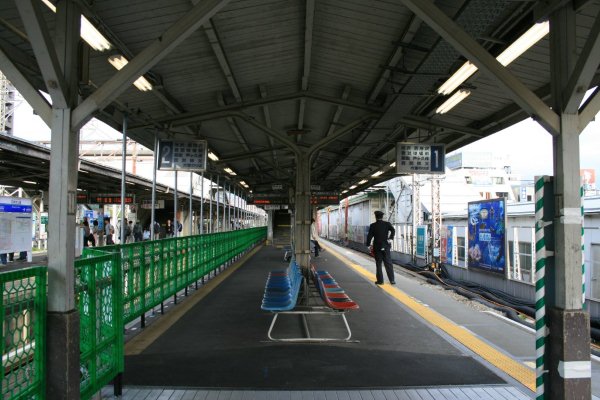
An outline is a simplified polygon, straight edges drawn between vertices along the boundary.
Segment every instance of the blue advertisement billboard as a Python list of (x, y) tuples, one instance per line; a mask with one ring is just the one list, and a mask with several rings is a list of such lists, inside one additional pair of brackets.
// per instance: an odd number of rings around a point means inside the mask
[(427, 248), (426, 247), (427, 243), (426, 237), (427, 239), (427, 226), (417, 226), (417, 237), (416, 256), (420, 258), (425, 258), (426, 256), (426, 252)]
[(487, 271), (501, 274), (505, 274), (506, 268), (506, 237), (505, 230), (506, 224), (505, 199), (501, 198), (468, 203), (468, 216), (469, 220), (468, 229), (468, 266)]

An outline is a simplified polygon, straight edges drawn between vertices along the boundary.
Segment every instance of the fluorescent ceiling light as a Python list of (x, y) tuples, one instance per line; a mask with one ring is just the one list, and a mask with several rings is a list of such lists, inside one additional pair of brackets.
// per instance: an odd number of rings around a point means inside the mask
[(436, 109), (436, 113), (440, 114), (444, 114), (450, 110), (463, 100), (470, 95), (471, 92), (467, 90), (459, 90), (453, 95), (449, 98), (440, 106)]
[[(499, 55), (497, 59), (503, 66), (507, 66), (513, 61), (538, 42), (549, 33), (549, 22), (545, 21), (534, 25)], [(468, 60), (437, 90), (439, 94), (447, 95), (451, 93), (477, 71), (477, 67)]]
[(228, 168), (224, 168), (224, 171), (231, 175), (235, 176), (236, 175), (237, 175), (232, 169), (227, 167)]
[(439, 94), (447, 95), (451, 93), (477, 71), (478, 68), (473, 64), (468, 61), (464, 64), (437, 90)]
[(359, 180), (358, 185), (363, 185), (361, 184), (367, 183), (368, 180), (366, 179), (364, 179), (360, 181)]
[(356, 188), (357, 186), (358, 185), (353, 185), (348, 188), (351, 190), (352, 190)]
[(344, 190), (340, 193), (344, 194), (348, 192), (348, 190)]
[(526, 51), (543, 38), (549, 33), (549, 21), (544, 21), (546, 22), (537, 23), (527, 31), (498, 56), (497, 59), (504, 67), (509, 64), (524, 53)]
[(24, 183), (33, 184), (33, 185), (37, 185), (37, 182), (25, 180), (23, 180)]
[(380, 170), (376, 172), (371, 175), (373, 177), (377, 177), (383, 174), (384, 172)]
[[(124, 66), (128, 64), (128, 60), (124, 56), (120, 55), (113, 55), (108, 58), (109, 63), (114, 66), (117, 70), (121, 70)], [(145, 91), (152, 90), (152, 85), (141, 75), (133, 84), (141, 91)]]
[(214, 161), (218, 161), (219, 159), (214, 153), (209, 151), (208, 153), (208, 157), (212, 160)]
[(394, 162), (390, 164), (389, 167), (392, 168), (396, 166), (396, 162)]
[[(112, 47), (110, 42), (100, 33), (86, 17), (82, 15), (81, 18), (80, 34), (81, 38), (89, 44), (94, 50), (101, 51), (109, 50)], [(56, 6), (48, 0), (41, 0), (45, 5), (54, 12), (56, 12)]]

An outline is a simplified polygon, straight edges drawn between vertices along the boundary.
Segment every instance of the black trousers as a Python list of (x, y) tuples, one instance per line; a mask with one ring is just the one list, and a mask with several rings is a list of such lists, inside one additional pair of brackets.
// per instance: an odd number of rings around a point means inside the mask
[(374, 252), (376, 264), (376, 276), (377, 282), (383, 283), (384, 281), (382, 269), (382, 263), (383, 261), (389, 281), (390, 282), (395, 282), (394, 272), (389, 245), (385, 245), (383, 249), (374, 247)]

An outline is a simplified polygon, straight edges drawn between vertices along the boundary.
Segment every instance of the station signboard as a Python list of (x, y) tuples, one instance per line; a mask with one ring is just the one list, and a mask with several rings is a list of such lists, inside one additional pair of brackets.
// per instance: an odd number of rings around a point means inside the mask
[(504, 198), (493, 199), (468, 203), (468, 235), (469, 239), (468, 258), (468, 267), (501, 274), (505, 274), (506, 270), (506, 255), (507, 251), (506, 240), (506, 233), (505, 229), (506, 225), (505, 200)]
[(445, 144), (428, 144), (401, 142), (396, 145), (396, 169), (398, 174), (445, 174)]
[[(152, 209), (152, 201), (150, 200), (143, 200), (141, 204), (141, 208), (144, 209)], [(155, 204), (154, 205), (154, 209), (164, 209), (165, 205), (165, 201), (163, 200), (156, 200)]]
[(0, 253), (8, 253), (26, 251), (31, 253), (32, 245), (32, 199), (13, 197), (0, 197)]
[[(108, 205), (112, 204), (121, 205), (121, 194), (104, 194), (92, 193), (89, 197), (89, 203), (94, 204), (108, 204)], [(125, 204), (135, 204), (135, 196), (131, 194), (125, 194)]]
[(163, 170), (205, 171), (207, 167), (207, 157), (208, 151), (207, 142), (203, 140), (161, 140), (159, 143), (158, 156), (158, 169)]

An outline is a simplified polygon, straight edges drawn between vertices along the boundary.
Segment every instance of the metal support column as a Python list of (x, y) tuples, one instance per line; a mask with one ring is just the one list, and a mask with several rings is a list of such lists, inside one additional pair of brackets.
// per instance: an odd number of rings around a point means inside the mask
[(151, 240), (157, 240), (157, 235), (161, 232), (155, 232), (155, 216), (156, 194), (156, 183), (158, 163), (158, 135), (155, 131), (154, 143), (153, 162), (153, 171), (152, 190), (151, 199), (152, 203), (151, 212), (151, 225), (150, 223)]
[(193, 172), (190, 171), (190, 175), (189, 194), (189, 235), (193, 235), (194, 234), (193, 223), (193, 210), (192, 206), (193, 194)]
[(220, 230), (220, 226), (219, 228), (220, 223), (219, 218), (219, 210), (220, 204), (219, 197), (218, 192), (219, 194), (219, 183), (220, 177), (221, 176), (217, 175), (216, 188), (216, 232), (219, 232)]
[(213, 203), (212, 199), (213, 185), (213, 177), (211, 173), (210, 178), (209, 201), (209, 233), (213, 233)]
[(80, 27), (80, 11), (76, 3), (70, 1), (57, 3), (57, 12), (55, 22), (55, 49), (45, 49), (49, 52), (55, 51), (65, 80), (68, 86), (65, 95), (68, 102), (65, 108), (59, 108), (58, 101), (53, 102), (51, 125), (51, 144), (49, 187), (49, 203), (51, 207), (49, 213), (48, 236), (48, 289), (47, 342), (46, 365), (53, 367), (46, 370), (46, 398), (79, 399), (80, 379), (80, 321), (75, 302), (75, 281), (74, 277), (76, 204), (79, 145), (79, 130), (72, 131), (72, 111), (77, 103), (78, 88), (77, 55)]
[(174, 172), (174, 206), (173, 211), (174, 209), (174, 214), (172, 224), (173, 225), (174, 237), (178, 237), (179, 236), (177, 220), (178, 202), (178, 172), (176, 169)]
[(302, 152), (296, 156), (296, 162), (295, 207), (295, 235), (294, 247), (296, 256), (296, 260), (303, 270), (307, 277), (310, 260), (310, 227), (311, 223), (310, 186), (310, 162), (309, 157), (306, 153)]
[(582, 309), (582, 263), (581, 240), (582, 223), (580, 189), (579, 120), (577, 112), (569, 113), (564, 110), (569, 99), (563, 98), (577, 60), (575, 22), (575, 12), (570, 1), (550, 16), (550, 56), (553, 109), (560, 115), (560, 133), (553, 137), (555, 215), (553, 223), (555, 237), (553, 290), (547, 292), (546, 312), (549, 334), (547, 339), (545, 367), (548, 371), (549, 381), (545, 391), (549, 399), (591, 399), (590, 323), (589, 314)]
[(412, 209), (413, 215), (412, 222), (412, 234), (411, 247), (412, 257), (413, 263), (416, 263), (417, 233), (417, 226), (423, 224), (420, 196), (420, 183), (418, 174), (413, 174), (412, 179), (412, 189), (413, 205)]
[(432, 196), (432, 230), (431, 234), (432, 240), (432, 254), (434, 263), (434, 268), (437, 268), (441, 256), (440, 252), (441, 248), (441, 236), (442, 222), (441, 205), (440, 178), (437, 176), (433, 176), (431, 180)]
[(125, 215), (125, 211), (126, 207), (125, 203), (126, 181), (126, 172), (127, 150), (126, 151), (127, 143), (127, 115), (123, 115), (122, 138), (122, 160), (121, 183), (121, 214), (120, 239), (120, 243), (126, 243), (127, 238), (125, 234), (126, 230), (127, 222)]
[(201, 172), (201, 192), (200, 213), (200, 229), (199, 233), (202, 234), (204, 233), (204, 182), (204, 172)]

